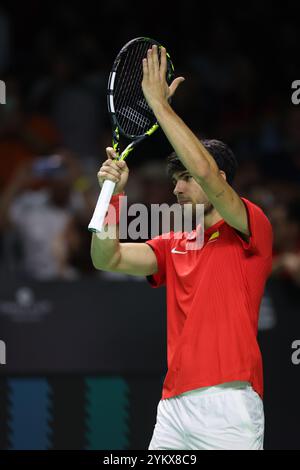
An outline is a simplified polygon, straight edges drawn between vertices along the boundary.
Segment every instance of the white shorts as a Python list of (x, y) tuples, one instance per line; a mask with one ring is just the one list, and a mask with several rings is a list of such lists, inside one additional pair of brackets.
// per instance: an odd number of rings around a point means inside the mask
[(199, 388), (168, 399), (160, 400), (157, 410), (157, 419), (149, 450), (251, 450), (263, 450), (264, 428), (264, 416), (263, 403), (261, 399), (248, 382), (232, 382), (211, 387)]

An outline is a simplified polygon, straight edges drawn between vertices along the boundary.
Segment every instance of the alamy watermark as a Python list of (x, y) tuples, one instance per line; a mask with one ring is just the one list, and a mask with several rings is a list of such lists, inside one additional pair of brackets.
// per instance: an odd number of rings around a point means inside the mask
[(6, 365), (6, 345), (4, 341), (0, 340), (0, 365)]
[(295, 350), (292, 355), (291, 358), (293, 364), (295, 365), (299, 365), (300, 363), (300, 340), (294, 340), (291, 346), (291, 348)]
[[(110, 205), (108, 215), (109, 222), (106, 229), (96, 235), (100, 239), (116, 239), (116, 224), (119, 220), (119, 238), (135, 240), (146, 240), (157, 237), (162, 232), (162, 238), (167, 239), (171, 238), (176, 239), (182, 239), (183, 233), (187, 235), (186, 250), (193, 250), (201, 249), (204, 242), (204, 204), (177, 204), (169, 205), (165, 203), (161, 204), (151, 204), (150, 207), (141, 203), (131, 204), (128, 208), (127, 201), (127, 196), (122, 196), (120, 205), (119, 214), (117, 214), (117, 209), (112, 205)], [(127, 221), (130, 216), (130, 222)]]
[(0, 80), (0, 104), (6, 104), (6, 86), (4, 81)]
[(300, 80), (294, 80), (291, 87), (294, 91), (295, 90), (292, 94), (291, 99), (293, 104), (295, 105), (299, 105), (300, 103)]

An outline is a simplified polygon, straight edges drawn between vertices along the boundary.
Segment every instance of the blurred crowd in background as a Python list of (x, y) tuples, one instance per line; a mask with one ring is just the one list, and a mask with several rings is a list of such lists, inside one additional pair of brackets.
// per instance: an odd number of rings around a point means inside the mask
[[(299, 56), (299, 35), (296, 11), (288, 4), (284, 14), (270, 2), (253, 2), (215, 11), (213, 6), (200, 16), (193, 14), (197, 2), (190, 1), (166, 20), (168, 10), (162, 6), (161, 16), (152, 24), (146, 11), (137, 13), (135, 2), (107, 2), (85, 8), (74, 3), (49, 4), (30, 0), (23, 5), (16, 2), (4, 2), (0, 10), (0, 79), (6, 82), (6, 105), (0, 105), (0, 268), (2, 272), (42, 280), (73, 280), (85, 276), (106, 276), (93, 268), (90, 258), (90, 234), (87, 229), (99, 191), (97, 173), (105, 156), (105, 147), (110, 145), (111, 133), (106, 106), (106, 84), (113, 59), (122, 45), (134, 37), (144, 35), (151, 36), (165, 44), (170, 51), (177, 74), (186, 78), (173, 101), (175, 110), (200, 137), (221, 139), (232, 147), (240, 164), (234, 186), (238, 193), (258, 204), (270, 218), (274, 231), (274, 261), (273, 276), (281, 277), (300, 287), (300, 109), (291, 103), (292, 81), (300, 79)], [(128, 160), (130, 175), (126, 191), (130, 202), (151, 203), (175, 202), (171, 184), (166, 177), (165, 158), (171, 150), (160, 132), (150, 143), (141, 147)], [(117, 24), (122, 15), (127, 20)], [(128, 15), (128, 3), (132, 6)]]

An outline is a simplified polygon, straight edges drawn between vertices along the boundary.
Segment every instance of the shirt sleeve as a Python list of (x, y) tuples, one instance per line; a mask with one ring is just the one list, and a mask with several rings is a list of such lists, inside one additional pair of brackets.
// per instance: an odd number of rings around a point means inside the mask
[(237, 237), (238, 237), (243, 247), (246, 251), (260, 255), (266, 258), (272, 257), (273, 235), (271, 223), (260, 207), (259, 207), (245, 198), (241, 198), (245, 205), (247, 211), (248, 221), (250, 233), (250, 237), (249, 241), (244, 240), (237, 232)]
[(156, 256), (157, 261), (158, 269), (156, 273), (146, 277), (151, 286), (155, 288), (165, 285), (166, 281), (166, 244), (167, 240), (162, 238), (161, 236), (158, 236), (146, 242), (151, 248), (154, 252)]

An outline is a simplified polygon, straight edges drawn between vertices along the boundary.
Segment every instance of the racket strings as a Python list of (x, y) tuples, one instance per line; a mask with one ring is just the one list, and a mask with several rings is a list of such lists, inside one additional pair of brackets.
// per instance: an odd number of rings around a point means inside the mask
[(126, 101), (127, 97), (127, 93), (125, 93), (126, 87), (129, 89), (132, 80), (132, 76), (127, 72), (131, 70), (133, 61), (134, 58), (132, 54), (127, 53), (122, 55), (122, 59), (124, 59), (122, 68), (121, 72), (117, 72), (119, 80), (116, 88), (115, 95), (115, 103), (117, 111), (122, 114), (122, 110), (125, 109)]
[(142, 50), (142, 53), (138, 58), (137, 62), (136, 60), (137, 68), (137, 72), (138, 76), (139, 84), (140, 85), (135, 88), (135, 92), (132, 97), (133, 102), (137, 104), (142, 110), (147, 112), (147, 114), (153, 115), (153, 114), (148, 105), (145, 99), (143, 94), (141, 85), (143, 74), (142, 63), (142, 59), (146, 57), (147, 53), (148, 48), (149, 50), (149, 45), (147, 42)]
[[(120, 78), (119, 81), (117, 81), (114, 94), (115, 96), (115, 100), (117, 100), (120, 92), (120, 90), (122, 90), (124, 86), (124, 82), (126, 78), (126, 73), (125, 75), (124, 71), (126, 68), (128, 60), (130, 60), (130, 55), (126, 54), (125, 56), (125, 60), (123, 62), (121, 71), (118, 72)], [(124, 57), (123, 55), (122, 58)], [(120, 63), (119, 66), (120, 68)]]
[(116, 89), (115, 95), (117, 100), (120, 93), (120, 98), (121, 102), (118, 105), (119, 109), (125, 105), (125, 101), (127, 96), (124, 92), (124, 89), (126, 89), (126, 82), (129, 89), (133, 76), (131, 73), (131, 70), (134, 59), (134, 55), (127, 52), (128, 53), (122, 55), (122, 60), (125, 57), (123, 64), (122, 70), (119, 74), (119, 85)]
[(136, 51), (132, 50), (132, 63), (131, 61), (132, 68), (129, 72), (130, 79), (125, 97), (126, 98), (123, 114), (126, 119), (124, 123), (124, 131), (128, 134), (140, 134), (144, 132), (150, 124), (150, 121), (142, 114), (137, 111), (137, 94), (141, 89), (141, 82), (142, 78), (141, 69), (141, 60), (145, 54), (145, 50), (150, 46), (147, 44), (139, 43), (137, 46)]
[[(124, 124), (124, 131), (128, 134), (141, 134), (149, 127), (150, 121), (137, 111), (136, 100), (136, 91), (140, 89), (141, 91), (141, 87), (140, 85), (142, 77), (139, 72), (141, 68), (141, 60), (145, 53), (145, 44), (140, 43), (136, 51), (133, 51), (131, 64), (131, 69), (129, 72), (130, 80), (127, 88), (127, 92), (124, 96), (125, 100), (121, 109), (121, 114), (125, 117)], [(146, 48), (150, 47), (146, 43)]]
[(155, 122), (155, 118), (144, 98), (141, 86), (142, 76), (142, 59), (146, 57), (147, 51), (150, 46), (149, 42), (141, 42), (137, 43), (125, 55), (122, 66), (119, 65), (120, 71), (118, 71), (119, 79), (116, 86), (115, 97), (115, 107), (118, 115), (120, 126), (126, 135), (141, 135)]

